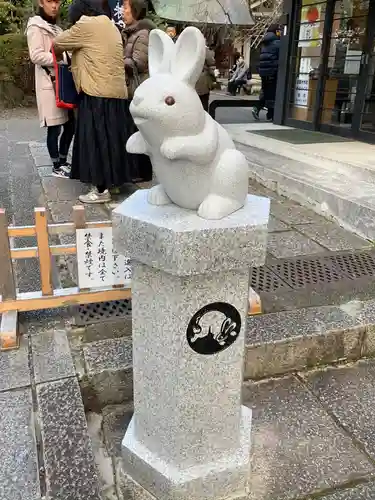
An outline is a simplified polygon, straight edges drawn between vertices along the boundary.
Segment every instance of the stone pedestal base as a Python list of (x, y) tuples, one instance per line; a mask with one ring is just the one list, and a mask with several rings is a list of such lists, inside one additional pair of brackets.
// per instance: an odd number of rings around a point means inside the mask
[(220, 221), (203, 220), (194, 212), (172, 205), (156, 207), (147, 203), (147, 192), (137, 192), (115, 210), (113, 222), (115, 246), (120, 253), (132, 259), (132, 318), (134, 397), (134, 415), (122, 443), (124, 471), (157, 500), (217, 500), (242, 499), (246, 493), (249, 474), (251, 411), (241, 405), (241, 393), (249, 285), (249, 267), (263, 265), (265, 261), (269, 199), (250, 196), (244, 208)]
[[(251, 417), (251, 410), (243, 405), (242, 409), (240, 435), (240, 446), (236, 452), (231, 455), (222, 457), (211, 462), (191, 467), (185, 470), (180, 470), (164, 461), (149, 450), (136, 439), (134, 432), (134, 419), (130, 424), (122, 443), (123, 467), (129, 477), (129, 482), (133, 484), (131, 490), (139, 493), (133, 499), (180, 500), (234, 500), (246, 498), (243, 493), (247, 491), (250, 469)], [(144, 491), (148, 493), (148, 497), (140, 496), (140, 486), (136, 483), (141, 483)]]
[[(146, 490), (129, 475), (123, 469), (120, 474), (121, 474), (120, 481), (120, 488), (126, 498), (131, 498), (131, 500), (161, 500), (161, 498), (157, 498)], [(248, 493), (240, 493), (234, 495), (232, 494), (224, 499), (222, 500), (248, 500)]]

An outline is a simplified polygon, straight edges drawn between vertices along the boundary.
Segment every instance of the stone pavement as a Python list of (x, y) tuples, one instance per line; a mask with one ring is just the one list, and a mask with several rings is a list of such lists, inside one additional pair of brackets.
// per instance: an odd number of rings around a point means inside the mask
[[(329, 500), (365, 500), (375, 498), (374, 468), (375, 462), (375, 442), (372, 438), (372, 410), (375, 400), (375, 361), (371, 359), (375, 352), (375, 301), (342, 299), (330, 305), (321, 289), (319, 306), (249, 317), (246, 345), (244, 402), (254, 410), (253, 450), (250, 500), (308, 500), (314, 498)], [(69, 309), (21, 315), (23, 336), (20, 350), (0, 354), (0, 418), (3, 431), (0, 442), (3, 458), (0, 470), (0, 500), (38, 500), (42, 498), (62, 500), (134, 500), (121, 480), (120, 442), (132, 413), (132, 378), (131, 323), (128, 318), (93, 324), (83, 327), (77, 326)], [(83, 187), (77, 182), (51, 177), (51, 166), (36, 122), (30, 114), (28, 121), (16, 118), (0, 123), (1, 157), (0, 163), (5, 181), (1, 185), (12, 216), (17, 212), (17, 203), (28, 204), (19, 223), (31, 223), (33, 203), (46, 203), (53, 221), (66, 222)], [(332, 255), (339, 249), (354, 253), (369, 248), (369, 242), (346, 231), (333, 222), (251, 181), (249, 191), (272, 199), (269, 244), (269, 267), (273, 269), (285, 259), (314, 257), (322, 253)], [(112, 209), (133, 191), (127, 186), (123, 193), (106, 206), (87, 208), (88, 220), (108, 219)], [(59, 278), (65, 286), (75, 281), (74, 262), (69, 262), (69, 273), (63, 264)], [(268, 297), (269, 303), (279, 301), (283, 309), (287, 308), (287, 297), (296, 292), (284, 287), (284, 295)], [(18, 191), (11, 190), (16, 171), (20, 179)], [(305, 305), (313, 305), (316, 296), (307, 294)], [(39, 286), (32, 278), (28, 286)], [(265, 267), (263, 277), (271, 276)], [(20, 147), (23, 155), (17, 156)]]
[[(33, 218), (33, 210), (35, 206), (44, 206), (45, 202), (42, 187), (30, 153), (29, 140), (40, 140), (44, 135), (38, 125), (34, 110), (17, 110), (17, 112), (12, 111), (0, 113), (0, 205), (6, 209), (9, 222), (13, 221), (20, 225), (32, 224)], [(16, 272), (18, 280), (18, 286), (21, 292), (31, 291), (35, 286), (39, 286), (39, 272), (35, 262), (19, 260), (16, 267)], [(32, 238), (16, 239), (15, 244), (21, 247), (29, 246), (36, 242)]]

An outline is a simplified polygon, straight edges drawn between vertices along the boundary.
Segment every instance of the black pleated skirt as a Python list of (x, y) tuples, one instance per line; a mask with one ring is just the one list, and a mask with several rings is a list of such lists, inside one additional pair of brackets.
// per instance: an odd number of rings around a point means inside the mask
[(127, 139), (137, 130), (129, 111), (129, 100), (95, 97), (82, 93), (80, 97), (75, 135), (73, 148), (71, 177), (82, 182), (105, 188), (119, 187), (126, 183), (147, 177), (151, 174), (145, 170), (151, 168), (150, 159), (144, 155), (135, 155), (127, 153), (126, 148)]
[[(135, 170), (137, 177), (134, 177), (134, 180), (138, 182), (152, 181), (152, 165), (150, 159), (148, 155), (140, 155), (131, 155), (136, 165)], [(138, 129), (135, 124), (133, 120), (132, 115), (128, 111), (129, 117), (129, 123), (128, 127), (131, 135), (138, 131)]]

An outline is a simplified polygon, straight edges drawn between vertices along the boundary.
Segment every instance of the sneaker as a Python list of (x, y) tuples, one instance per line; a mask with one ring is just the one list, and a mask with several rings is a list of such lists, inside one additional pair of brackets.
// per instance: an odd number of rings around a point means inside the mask
[(69, 163), (65, 162), (65, 163), (60, 164), (60, 169), (64, 172), (69, 176), (70, 176), (71, 172), (71, 165)]
[(111, 200), (111, 196), (110, 192), (107, 190), (100, 194), (95, 186), (89, 193), (82, 195), (79, 196), (79, 200), (81, 203), (92, 204), (96, 204), (110, 202)]
[(65, 171), (60, 167), (53, 167), (52, 174), (53, 176), (61, 178), (69, 179), (70, 177), (70, 172), (68, 173)]
[(252, 109), (252, 115), (255, 120), (259, 120), (259, 112), (258, 108), (254, 107)]

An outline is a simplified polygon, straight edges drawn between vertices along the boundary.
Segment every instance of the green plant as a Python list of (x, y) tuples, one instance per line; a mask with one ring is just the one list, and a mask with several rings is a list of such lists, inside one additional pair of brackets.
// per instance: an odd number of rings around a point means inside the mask
[(60, 11), (60, 15), (59, 24), (64, 28), (68, 27), (69, 22), (68, 18), (68, 14), (69, 8), (72, 2), (72, 0), (63, 0), (61, 4)]
[(20, 33), (12, 33), (0, 36), (0, 104), (9, 107), (21, 104), (26, 104), (31, 101), (34, 93), (34, 74), (33, 66), (30, 62), (29, 57), (26, 37)]
[(4, 1), (0, 1), (0, 35), (16, 32), (19, 30), (23, 20), (23, 8), (19, 6), (14, 5), (10, 2)]

